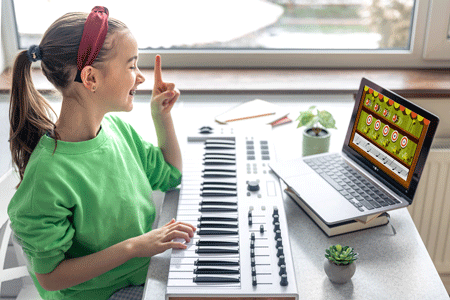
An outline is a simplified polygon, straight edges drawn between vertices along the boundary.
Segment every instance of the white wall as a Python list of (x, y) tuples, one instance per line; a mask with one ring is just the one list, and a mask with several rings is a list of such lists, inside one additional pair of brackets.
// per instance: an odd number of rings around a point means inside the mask
[[(8, 105), (7, 95), (0, 95), (0, 178), (8, 171), (11, 166), (11, 155), (10, 155), (8, 139), (9, 134), (8, 111), (9, 110)], [(4, 39), (3, 38), (4, 35), (0, 33), (1, 38), (0, 47), (0, 73), (2, 73), (6, 67), (4, 55), (3, 44)], [(2, 3), (0, 3), (0, 25), (3, 18), (2, 12)]]
[(1, 94), (0, 97), (0, 178), (12, 167), (11, 160), (11, 155), (8, 142), (9, 136), (9, 120), (8, 116), (9, 108), (9, 96), (6, 94)]
[[(2, 73), (4, 71), (5, 67), (4, 61), (5, 61), (4, 57), (3, 44), (3, 39), (1, 39), (0, 46), (0, 73)], [(2, 20), (3, 19), (2, 14), (2, 3), (0, 3), (0, 25)], [(4, 36), (1, 34), (0, 32), (0, 36)]]
[[(8, 140), (9, 136), (9, 95), (3, 93), (0, 97), (0, 179), (12, 166)], [(0, 18), (1, 30), (0, 35), (1, 39), (0, 48), (0, 73), (4, 71), (9, 65), (8, 61), (6, 57), (8, 50), (5, 48), (6, 44), (11, 42), (11, 30), (8, 30), (7, 26), (5, 26), (5, 18), (8, 19), (8, 16), (6, 16), (6, 12), (10, 9), (10, 2), (5, 0), (0, 0)]]

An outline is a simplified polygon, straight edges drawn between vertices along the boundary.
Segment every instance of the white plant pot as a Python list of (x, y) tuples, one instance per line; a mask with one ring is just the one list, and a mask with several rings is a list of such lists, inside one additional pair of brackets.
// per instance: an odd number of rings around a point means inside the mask
[(350, 264), (346, 265), (336, 265), (326, 258), (325, 257), (324, 268), (325, 272), (331, 282), (341, 284), (345, 283), (351, 279), (355, 273), (356, 269), (356, 263), (354, 262)]
[(307, 156), (315, 154), (324, 153), (329, 152), (330, 140), (331, 135), (326, 129), (322, 129), (321, 135), (317, 136), (309, 134), (313, 130), (310, 128), (308, 128), (303, 131), (302, 156)]

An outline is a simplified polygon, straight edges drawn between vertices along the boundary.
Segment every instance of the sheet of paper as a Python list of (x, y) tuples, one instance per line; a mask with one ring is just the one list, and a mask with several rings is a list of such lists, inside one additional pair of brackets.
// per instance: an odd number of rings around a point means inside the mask
[(256, 99), (241, 104), (231, 109), (226, 112), (216, 116), (215, 120), (220, 123), (224, 124), (237, 121), (258, 118), (262, 118), (263, 124), (268, 124), (287, 116), (289, 112), (274, 104), (260, 99)]

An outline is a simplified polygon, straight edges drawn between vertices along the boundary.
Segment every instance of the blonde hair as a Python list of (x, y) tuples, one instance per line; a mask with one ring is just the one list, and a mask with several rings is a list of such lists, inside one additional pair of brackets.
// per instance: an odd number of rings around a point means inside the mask
[[(17, 55), (13, 67), (9, 117), (10, 123), (10, 147), (13, 163), (17, 167), (20, 177), (20, 182), (22, 181), (26, 166), (32, 153), (42, 136), (48, 132), (55, 140), (55, 151), (58, 137), (55, 131), (55, 125), (51, 119), (57, 115), (43, 96), (36, 90), (31, 77), (31, 63), (27, 56), (27, 49)], [(56, 20), (47, 30), (44, 34), (39, 47), (42, 56), (41, 67), (44, 74), (57, 90), (61, 91), (68, 87), (74, 80), (77, 68), (77, 55), (86, 19), (89, 14), (83, 13), (68, 13)], [(103, 46), (93, 64), (99, 66), (112, 55), (110, 50), (114, 47), (113, 42), (107, 42), (108, 38), (115, 32), (127, 29), (125, 24), (113, 18), (108, 18), (108, 32)]]

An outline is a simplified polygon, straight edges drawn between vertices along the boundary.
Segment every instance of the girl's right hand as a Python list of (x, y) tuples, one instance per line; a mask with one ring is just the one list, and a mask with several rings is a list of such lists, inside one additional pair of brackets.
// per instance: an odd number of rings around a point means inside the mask
[(171, 221), (160, 228), (155, 229), (134, 238), (130, 239), (132, 247), (133, 257), (150, 257), (172, 248), (179, 249), (185, 249), (187, 246), (183, 243), (171, 241), (175, 239), (184, 239), (187, 243), (194, 235), (196, 228), (190, 224), (182, 222), (176, 222), (173, 218)]

